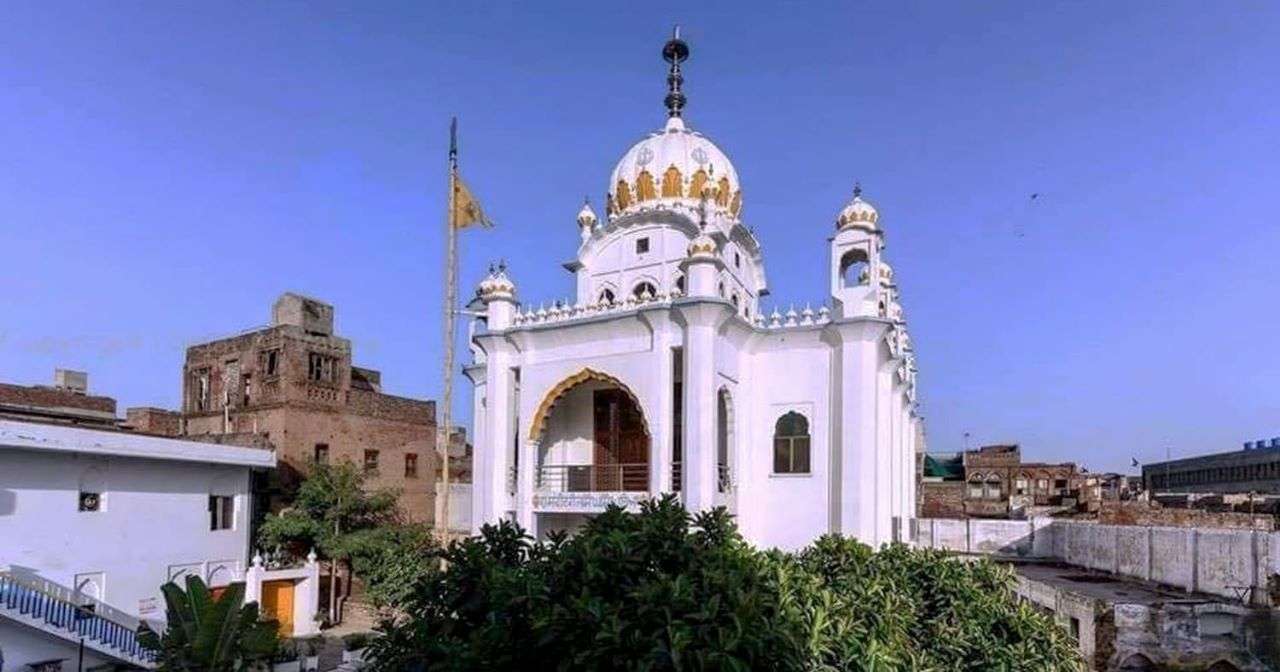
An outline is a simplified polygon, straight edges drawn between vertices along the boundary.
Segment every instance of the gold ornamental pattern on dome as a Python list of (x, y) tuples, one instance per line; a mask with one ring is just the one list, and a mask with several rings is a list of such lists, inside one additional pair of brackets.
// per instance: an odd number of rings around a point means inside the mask
[(672, 199), (700, 200), (708, 191), (712, 192), (708, 202), (726, 210), (736, 219), (740, 216), (742, 201), (741, 190), (733, 190), (730, 180), (724, 175), (715, 180), (706, 170), (699, 168), (687, 180), (676, 165), (672, 164), (663, 172), (660, 187), (648, 169), (640, 171), (633, 183), (620, 179), (613, 187), (612, 193), (606, 195), (606, 213), (611, 216), (620, 214), (635, 206), (646, 203)]

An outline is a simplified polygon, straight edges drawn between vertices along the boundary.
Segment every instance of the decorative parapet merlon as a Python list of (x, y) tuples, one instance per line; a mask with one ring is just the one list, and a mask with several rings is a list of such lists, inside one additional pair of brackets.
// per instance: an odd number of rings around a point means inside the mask
[(789, 306), (785, 312), (781, 312), (776, 306), (768, 316), (761, 314), (755, 316), (753, 323), (757, 328), (771, 330), (820, 325), (825, 325), (831, 321), (831, 310), (825, 305), (820, 305), (816, 311), (807, 303), (804, 308), (798, 311), (794, 305)]
[(596, 304), (580, 303), (574, 304), (566, 300), (556, 300), (549, 307), (543, 303), (537, 308), (525, 307), (517, 312), (513, 319), (514, 326), (528, 326), (558, 323), (629, 312), (641, 308), (653, 306), (668, 306), (683, 295), (677, 290), (673, 290), (669, 293), (659, 291), (655, 296), (645, 292), (638, 296), (629, 296), (624, 299), (612, 302), (603, 300)]
[[(622, 314), (644, 308), (669, 306), (683, 295), (676, 289), (668, 293), (661, 291), (654, 296), (646, 292), (638, 296), (631, 296), (615, 302), (603, 301), (594, 304), (584, 303), (573, 304), (566, 300), (558, 300), (549, 304), (540, 304), (536, 309), (530, 306), (518, 310), (513, 319), (513, 325), (519, 327), (562, 323), (611, 315)], [(827, 325), (831, 320), (831, 309), (825, 305), (819, 305), (816, 309), (807, 303), (801, 310), (792, 305), (783, 313), (776, 307), (769, 316), (759, 314), (746, 321), (760, 330), (773, 330)]]

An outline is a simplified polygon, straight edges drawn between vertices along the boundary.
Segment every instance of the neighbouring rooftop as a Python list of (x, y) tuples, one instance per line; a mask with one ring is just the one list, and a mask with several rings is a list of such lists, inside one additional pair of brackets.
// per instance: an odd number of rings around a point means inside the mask
[(274, 451), (146, 435), (124, 432), (11, 420), (0, 420), (0, 449), (9, 449), (86, 454), (134, 458), (235, 465), (257, 468), (272, 468), (277, 465)]

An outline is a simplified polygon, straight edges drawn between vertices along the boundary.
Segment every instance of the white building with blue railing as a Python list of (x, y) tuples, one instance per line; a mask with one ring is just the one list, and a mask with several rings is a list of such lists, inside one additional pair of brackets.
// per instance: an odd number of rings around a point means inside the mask
[(737, 171), (724, 152), (683, 120), (682, 66), (689, 48), (677, 35), (662, 52), (670, 64), (667, 123), (626, 151), (610, 176), (603, 219), (586, 203), (577, 216), (579, 247), (566, 267), (574, 276), (575, 298), (536, 305), (521, 303), (505, 265), (494, 267), (475, 293), (471, 364), (463, 369), (474, 385), (473, 527), (508, 517), (541, 537), (549, 530), (572, 529), (613, 503), (633, 509), (643, 499), (675, 492), (691, 511), (725, 505), (735, 515), (746, 538), (761, 545), (795, 548), (829, 531), (851, 535), (873, 544), (906, 538), (916, 510), (917, 457), (923, 450), (922, 420), (917, 412), (915, 359), (892, 270), (883, 258), (884, 234), (877, 210), (855, 189), (852, 199), (837, 215), (829, 249), (829, 295), (815, 306), (765, 308), (769, 291), (761, 243), (743, 217), (743, 193)]
[[(75, 668), (81, 639), (86, 650), (86, 668), (107, 663), (149, 666), (149, 657), (138, 645), (135, 632), (142, 619), (159, 630), (166, 615), (161, 585), (194, 573), (215, 588), (244, 580), (247, 594), (261, 601), (265, 612), (286, 624), (285, 634), (314, 634), (318, 602), (318, 568), (314, 562), (300, 568), (271, 571), (251, 560), (252, 472), (274, 468), (276, 461), (273, 451), (69, 426), (0, 420), (0, 646), (6, 671), (39, 662), (65, 660)], [(286, 607), (288, 614), (273, 613), (275, 607)]]

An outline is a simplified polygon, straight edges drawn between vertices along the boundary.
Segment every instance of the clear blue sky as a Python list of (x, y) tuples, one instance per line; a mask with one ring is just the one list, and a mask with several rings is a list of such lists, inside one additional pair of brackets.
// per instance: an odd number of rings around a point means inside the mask
[(480, 8), (490, 4), (13, 2), (4, 5), (0, 36), (0, 381), (47, 383), (55, 366), (87, 369), (92, 389), (130, 405), (177, 406), (185, 345), (266, 322), (273, 298), (289, 289), (335, 303), (339, 331), (354, 340), (357, 363), (382, 370), (388, 392), (433, 397), (439, 393), (441, 244), (448, 118), (461, 117), (463, 171), (499, 227), (464, 237), (463, 292), (469, 294), (488, 260), (506, 256), (525, 300), (568, 296), (571, 277), (560, 268), (578, 243), (574, 216), (585, 193), (599, 204), (610, 168), (630, 143), (663, 122), (664, 67), (658, 52), (673, 22), (682, 23), (694, 53), (687, 67), (688, 120), (727, 151), (742, 176), (746, 217), (762, 239), (775, 300), (817, 302), (826, 294), (826, 237), (856, 178), (879, 208), (917, 347), (931, 450), (957, 449), (966, 430), (974, 442), (1018, 441), (1032, 458), (1077, 460), (1094, 469), (1124, 468), (1130, 460), (1235, 448), (1243, 440), (1280, 434), (1280, 359), (1277, 355), (1280, 158), (1280, 4), (1272, 2), (856, 3), (756, 6), (752, 3), (593, 3)]

